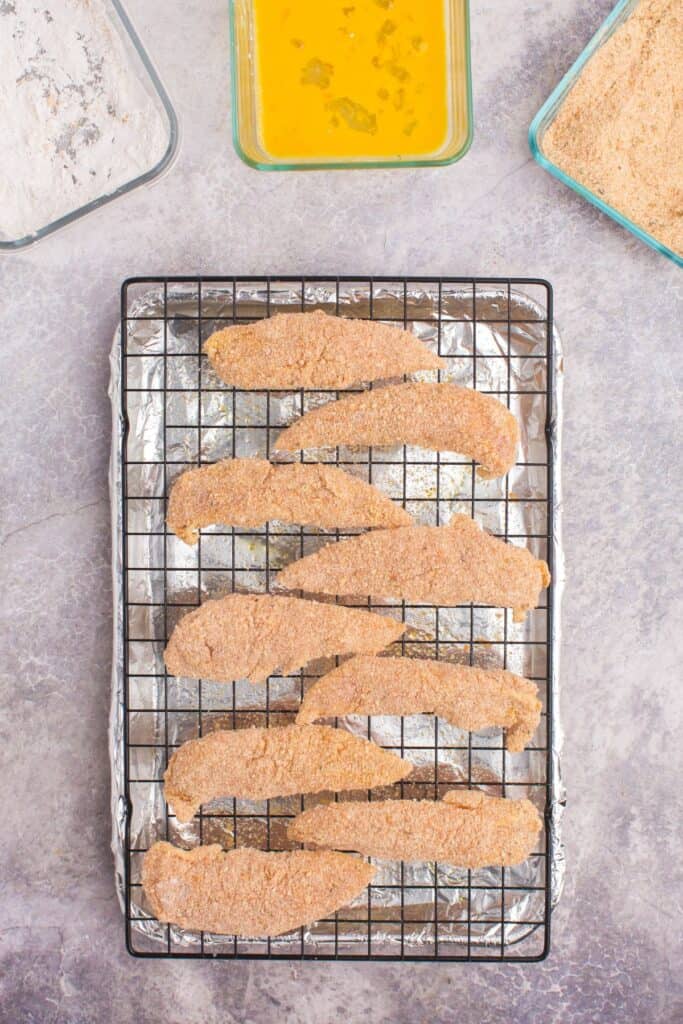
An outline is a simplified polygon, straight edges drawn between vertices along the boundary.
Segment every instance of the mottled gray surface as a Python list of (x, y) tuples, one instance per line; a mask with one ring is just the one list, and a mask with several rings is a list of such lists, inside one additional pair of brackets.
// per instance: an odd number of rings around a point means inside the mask
[[(681, 664), (680, 505), (683, 500), (680, 457), (681, 273), (544, 174), (530, 159), (525, 132), (534, 112), (612, 5), (610, 0), (474, 0), (473, 33), (476, 139), (466, 160), (448, 169), (271, 176), (250, 171), (233, 154), (229, 133), (226, 0), (129, 0), (129, 8), (163, 74), (183, 121), (183, 151), (173, 171), (159, 185), (129, 196), (27, 252), (0, 260), (2, 420), (2, 715), (0, 731), (3, 787), (0, 1019), (10, 1022), (322, 1022), (405, 1022), (670, 1022), (683, 1019), (672, 885), (680, 779)], [(563, 900), (555, 916), (553, 953), (543, 965), (507, 966), (212, 964), (135, 961), (124, 952), (122, 918), (114, 895), (109, 842), (107, 723), (111, 628), (107, 465), (110, 424), (107, 353), (116, 321), (119, 283), (128, 274), (223, 272), (541, 275), (553, 281), (566, 350), (565, 541), (569, 579), (564, 610), (563, 699), (569, 808), (564, 821), (569, 871)]]

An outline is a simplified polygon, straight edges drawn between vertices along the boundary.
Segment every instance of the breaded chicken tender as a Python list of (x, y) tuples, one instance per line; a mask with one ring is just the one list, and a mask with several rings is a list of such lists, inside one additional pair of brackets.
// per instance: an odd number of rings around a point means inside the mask
[(367, 596), (402, 599), (411, 602), (448, 606), (470, 603), (512, 608), (514, 621), (522, 621), (527, 611), (536, 607), (541, 590), (549, 585), (550, 575), (546, 563), (535, 558), (528, 550), (504, 542), (483, 531), (476, 522), (464, 515), (455, 515), (447, 527), (414, 526), (374, 532), (327, 545), (315, 553), (291, 563), (278, 576), (278, 586), (290, 590), (302, 590), (312, 594)]
[(179, 821), (189, 821), (201, 805), (222, 797), (234, 797), (254, 800), (325, 791), (363, 790), (396, 782), (410, 774), (413, 765), (371, 742), (341, 729), (312, 725), (292, 725), (281, 727), (243, 729), (213, 732), (201, 738), (184, 743), (171, 757), (164, 778), (164, 795)]
[(282, 390), (304, 388), (337, 389), (361, 382), (396, 377), (424, 370), (437, 370), (445, 366), (444, 361), (433, 353), (410, 332), (378, 322), (332, 316), (320, 311), (283, 313), (251, 323), (227, 327), (211, 335), (203, 347), (218, 376), (228, 385), (245, 389), (267, 389)]
[(247, 594), (230, 594), (220, 599), (207, 601), (181, 619), (174, 629), (164, 653), (168, 673), (226, 683), (246, 678), (253, 683), (264, 682), (276, 669), (286, 675), (317, 658), (354, 653), (377, 653), (398, 639), (406, 629), (403, 623), (364, 610), (279, 596)]
[(488, 395), (450, 383), (409, 382), (350, 395), (311, 410), (278, 436), (276, 446), (277, 450), (288, 451), (339, 445), (370, 445), (374, 446), (413, 445), (427, 449), (459, 453), (479, 463), (481, 477), (504, 476), (515, 462), (519, 438), (519, 429), (516, 419), (503, 403)]
[(311, 464), (274, 465), (262, 459), (232, 459), (188, 470), (176, 480), (170, 494), (167, 523), (170, 529), (187, 544), (197, 543), (200, 528), (216, 524), (257, 528), (270, 520), (327, 528), (388, 527), (411, 524), (412, 519), (404, 509), (371, 485), (335, 467)]
[(297, 816), (288, 828), (288, 836), (295, 841), (361, 853), (367, 856), (407, 861), (438, 861), (469, 869), (491, 866), (511, 866), (523, 862), (532, 853), (542, 826), (541, 819), (534, 805), (527, 799), (514, 800), (488, 796), (481, 791), (453, 791), (447, 793), (441, 801), (387, 800), (366, 803), (348, 802), (320, 805)]
[(145, 855), (142, 870), (142, 884), (153, 913), (159, 921), (174, 924), (184, 929), (253, 938), (279, 935), (328, 916), (358, 896), (372, 879), (375, 870), (364, 861), (344, 854), (322, 851), (267, 852), (243, 847), (225, 853), (217, 844), (186, 851), (165, 842), (156, 842)]
[(529, 681), (502, 669), (487, 669), (427, 659), (359, 656), (350, 659), (318, 680), (306, 694), (297, 717), (298, 723), (312, 723), (319, 719), (350, 715), (408, 715), (420, 713), (432, 713), (469, 732), (495, 726), (506, 728), (506, 748), (512, 752), (522, 751), (539, 725), (541, 707), (537, 687)]

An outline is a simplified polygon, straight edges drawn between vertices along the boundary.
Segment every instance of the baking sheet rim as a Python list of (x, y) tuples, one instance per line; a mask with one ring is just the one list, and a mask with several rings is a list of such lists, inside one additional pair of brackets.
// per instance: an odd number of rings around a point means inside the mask
[[(108, 392), (112, 407), (112, 435), (109, 471), (112, 535), (113, 649), (109, 726), (109, 748), (111, 775), (112, 850), (114, 861), (116, 891), (122, 911), (126, 915), (126, 828), (129, 812), (125, 790), (124, 701), (125, 686), (123, 636), (124, 607), (122, 489), (124, 426), (121, 407), (123, 340), (120, 322), (114, 333), (110, 355), (110, 380)], [(554, 576), (550, 594), (553, 610), (551, 639), (552, 673), (549, 681), (552, 700), (551, 741), (551, 763), (548, 784), (550, 794), (548, 828), (551, 871), (550, 910), (554, 910), (562, 894), (566, 865), (561, 833), (566, 794), (561, 772), (563, 737), (559, 711), (560, 685), (560, 621), (565, 572), (562, 538), (562, 490), (563, 358), (562, 341), (553, 318), (552, 415), (550, 422), (550, 463), (553, 473), (552, 516), (552, 545)], [(538, 305), (530, 297), (515, 289), (509, 291), (509, 299), (517, 295), (530, 305)]]

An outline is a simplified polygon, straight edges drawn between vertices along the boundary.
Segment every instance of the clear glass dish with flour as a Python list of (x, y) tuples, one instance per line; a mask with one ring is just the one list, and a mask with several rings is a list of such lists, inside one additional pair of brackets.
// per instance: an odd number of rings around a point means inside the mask
[(157, 177), (171, 162), (178, 145), (178, 123), (172, 105), (119, 0), (41, 0), (0, 0), (0, 128), (4, 142), (0, 150), (0, 250), (19, 250), (120, 195)]

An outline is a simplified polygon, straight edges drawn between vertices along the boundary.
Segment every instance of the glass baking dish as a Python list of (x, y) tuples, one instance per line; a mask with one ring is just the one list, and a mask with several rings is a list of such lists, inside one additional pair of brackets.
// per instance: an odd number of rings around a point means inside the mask
[(640, 0), (620, 0), (570, 69), (564, 76), (533, 119), (529, 131), (530, 148), (534, 157), (542, 167), (652, 248), (667, 257), (679, 266), (683, 266), (682, 258), (618, 210), (603, 200), (598, 195), (562, 170), (542, 153), (544, 135), (557, 115), (566, 97), (578, 79), (584, 67), (595, 53), (633, 13)]
[[(152, 99), (160, 130), (167, 141), (161, 156), (152, 165), (110, 190), (104, 190), (100, 195), (34, 229), (20, 237), (13, 238), (4, 233), (0, 214), (0, 252), (21, 250), (103, 205), (141, 185), (151, 182), (169, 168), (177, 152), (179, 141), (179, 129), (177, 117), (168, 95), (119, 0), (105, 0), (104, 8), (108, 23), (121, 40), (126, 63), (126, 72), (143, 86), (145, 92)], [(50, 12), (45, 10), (46, 17)]]
[[(345, 152), (301, 155), (294, 152), (283, 155), (270, 152), (265, 144), (260, 106), (261, 85), (259, 79), (259, 47), (257, 41), (256, 9), (258, 0), (230, 0), (233, 140), (238, 154), (248, 165), (261, 170), (294, 170), (335, 168), (402, 167), (430, 166), (450, 164), (462, 158), (471, 145), (473, 125), (470, 57), (469, 0), (443, 0), (446, 60), (445, 74), (446, 94), (445, 100), (447, 127), (444, 141), (430, 152), (410, 152), (410, 145), (406, 142), (406, 152), (393, 152), (389, 155)], [(366, 9), (360, 4), (343, 7), (344, 14), (360, 9), (363, 14), (375, 9), (365, 0)], [(388, 14), (392, 13), (390, 5), (378, 2), (377, 6)], [(399, 23), (400, 11), (394, 8), (394, 16)], [(291, 43), (303, 45), (299, 40), (291, 39)], [(321, 28), (318, 20), (315, 31)]]

